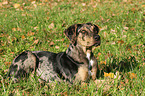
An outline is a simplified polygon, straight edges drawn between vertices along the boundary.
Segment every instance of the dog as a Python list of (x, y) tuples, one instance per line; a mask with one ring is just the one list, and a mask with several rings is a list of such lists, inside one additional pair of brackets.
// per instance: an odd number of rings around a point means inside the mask
[(98, 34), (99, 30), (98, 26), (95, 25), (91, 23), (85, 23), (83, 24), (74, 24), (64, 31), (64, 33), (71, 42), (68, 48), (65, 52), (57, 53), (50, 52), (46, 51), (25, 51), (18, 55), (13, 61), (9, 69), (8, 73), (8, 77), (13, 78), (12, 80), (15, 82), (18, 82), (21, 78), (25, 78), (25, 77), (30, 75), (30, 73), (32, 73), (39, 77), (40, 81), (49, 82), (65, 80), (71, 82), (80, 81), (84, 82), (91, 78), (94, 80), (96, 79), (97, 71), (97, 62), (92, 52), (92, 47), (95, 46), (99, 46), (101, 42), (100, 36)]

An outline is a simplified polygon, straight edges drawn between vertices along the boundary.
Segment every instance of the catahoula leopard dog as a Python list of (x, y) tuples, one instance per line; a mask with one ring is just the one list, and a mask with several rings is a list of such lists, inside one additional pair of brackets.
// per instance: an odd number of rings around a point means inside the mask
[(8, 77), (13, 78), (12, 80), (16, 83), (19, 79), (24, 78), (27, 76), (29, 76), (30, 73), (33, 73), (37, 75), (35, 76), (39, 76), (40, 80), (46, 82), (51, 82), (57, 80), (55, 81), (66, 80), (70, 82), (79, 81), (80, 81), (84, 82), (88, 80), (88, 78), (92, 78), (94, 80), (96, 79), (97, 69), (97, 62), (92, 52), (92, 47), (95, 46), (99, 46), (100, 44), (100, 36), (98, 35), (99, 29), (97, 26), (91, 23), (87, 23), (83, 24), (74, 24), (64, 31), (64, 33), (68, 38), (71, 42), (68, 48), (65, 52), (57, 53), (50, 52), (46, 51), (27, 51), (23, 52), (14, 59), (9, 69), (8, 73)]

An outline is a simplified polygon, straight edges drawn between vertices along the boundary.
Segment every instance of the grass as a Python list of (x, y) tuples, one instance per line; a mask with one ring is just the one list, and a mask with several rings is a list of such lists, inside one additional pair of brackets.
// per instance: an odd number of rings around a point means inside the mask
[[(1, 1), (0, 4), (0, 69), (0, 94), (3, 95), (78, 95), (88, 95), (92, 96), (97, 95), (108, 95), (137, 96), (135, 95), (141, 96), (145, 95), (145, 55), (145, 5), (144, 0), (132, 0), (134, 1), (126, 0), (103, 0), (105, 1), (99, 0), (97, 1), (93, 0), (89, 1), (85, 0), (76, 0), (72, 1), (68, 0), (38, 0), (34, 1), (28, 0), (23, 1), (23, 0), (10, 0), (6, 1)], [(49, 85), (47, 84), (43, 85), (38, 82), (36, 78), (29, 78), (25, 81), (21, 80), (20, 83), (12, 84), (14, 83), (9, 82), (4, 78), (13, 59), (17, 55), (23, 51), (28, 50), (34, 51), (35, 50), (46, 50), (50, 51), (57, 52), (65, 51), (69, 43), (68, 39), (64, 36), (63, 31), (71, 25), (77, 23), (85, 23), (90, 22), (100, 26), (101, 46), (93, 50), (100, 67), (100, 71), (98, 79), (106, 80), (107, 84), (104, 84), (100, 87), (91, 80), (87, 85), (82, 86), (78, 84), (74, 85), (70, 85), (65, 83), (57, 83)], [(122, 78), (118, 79), (112, 78), (112, 73), (113, 75), (118, 72)]]

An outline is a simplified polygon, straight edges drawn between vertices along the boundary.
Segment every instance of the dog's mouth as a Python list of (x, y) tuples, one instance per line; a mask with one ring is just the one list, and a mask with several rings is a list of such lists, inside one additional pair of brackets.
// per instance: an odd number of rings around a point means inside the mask
[(96, 43), (92, 46), (98, 47), (96, 46), (100, 46), (101, 42), (102, 41), (96, 41)]
[(101, 42), (102, 41), (96, 41), (94, 44), (86, 46), (88, 48), (92, 47), (93, 46), (98, 47), (96, 46), (100, 46)]

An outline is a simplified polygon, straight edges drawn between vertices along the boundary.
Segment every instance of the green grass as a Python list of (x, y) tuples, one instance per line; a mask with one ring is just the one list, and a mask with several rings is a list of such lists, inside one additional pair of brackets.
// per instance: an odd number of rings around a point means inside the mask
[[(93, 0), (89, 1), (85, 0), (73, 0), (75, 1), (67, 0), (38, 0), (35, 2), (31, 2), (31, 0), (7, 0), (10, 2), (5, 2), (0, 0), (0, 63), (0, 94), (5, 95), (69, 95), (84, 96), (88, 95), (92, 96), (97, 95), (108, 95), (137, 96), (145, 96), (145, 54), (145, 5), (144, 0), (132, 0), (134, 1), (126, 0), (97, 0), (99, 1)], [(93, 50), (93, 51), (100, 66), (100, 70), (99, 79), (103, 80), (110, 79), (101, 74), (104, 72), (108, 72), (114, 73), (119, 72), (121, 76), (120, 80), (116, 79), (111, 79), (107, 85), (103, 85), (99, 88), (92, 80), (86, 85), (82, 86), (78, 84), (74, 85), (71, 85), (64, 83), (59, 84), (57, 83), (49, 85), (47, 84), (43, 85), (38, 82), (36, 78), (29, 78), (25, 81), (20, 81), (20, 83), (13, 84), (5, 79), (4, 78), (12, 61), (14, 57), (20, 53), (25, 50), (46, 50), (54, 52), (58, 52), (65, 51), (69, 43), (68, 39), (64, 36), (63, 31), (71, 25), (77, 23), (85, 23), (90, 22), (100, 26), (101, 46)], [(13, 4), (20, 4), (19, 7)], [(111, 86), (105, 90), (106, 86)]]

